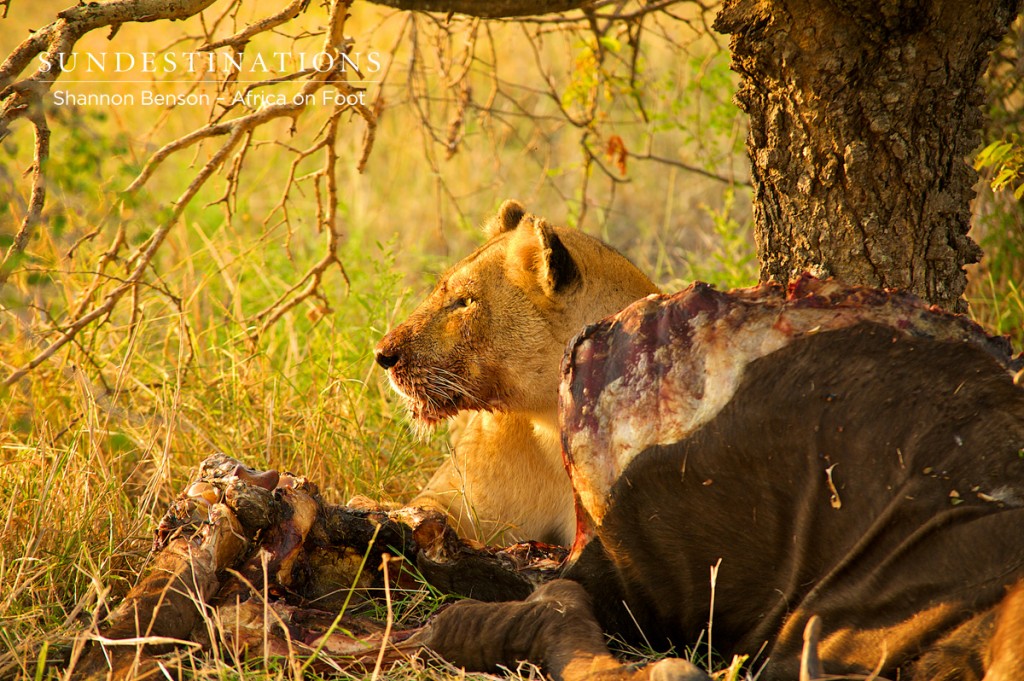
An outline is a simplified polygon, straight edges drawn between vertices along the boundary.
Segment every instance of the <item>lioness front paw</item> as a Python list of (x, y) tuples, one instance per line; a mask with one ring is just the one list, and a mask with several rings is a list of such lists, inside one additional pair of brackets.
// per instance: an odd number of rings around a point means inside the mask
[(345, 506), (352, 510), (368, 512), (386, 512), (394, 510), (400, 507), (400, 504), (393, 502), (386, 502), (378, 500), (362, 495), (355, 495), (346, 502)]
[(679, 658), (665, 658), (644, 668), (647, 674), (646, 678), (650, 681), (710, 681), (710, 677), (701, 669), (687, 660)]

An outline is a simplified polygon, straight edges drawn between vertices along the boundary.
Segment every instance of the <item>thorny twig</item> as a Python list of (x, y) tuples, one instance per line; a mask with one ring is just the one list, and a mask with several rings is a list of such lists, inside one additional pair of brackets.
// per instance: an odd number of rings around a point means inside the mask
[[(319, 222), (326, 231), (328, 241), (326, 254), (306, 272), (302, 279), (287, 291), (276, 301), (254, 316), (254, 320), (260, 324), (258, 335), (262, 333), (283, 315), (303, 301), (318, 294), (323, 275), (332, 265), (337, 265), (348, 287), (349, 281), (343, 265), (338, 255), (341, 236), (337, 228), (337, 187), (334, 169), (337, 159), (337, 153), (335, 145), (338, 123), (344, 108), (338, 106), (332, 114), (322, 146), (325, 152), (325, 162), (323, 167), (317, 174), (326, 184), (326, 214), (318, 216)], [(318, 201), (318, 213), (325, 202)], [(320, 186), (317, 182), (316, 186), (318, 193)]]

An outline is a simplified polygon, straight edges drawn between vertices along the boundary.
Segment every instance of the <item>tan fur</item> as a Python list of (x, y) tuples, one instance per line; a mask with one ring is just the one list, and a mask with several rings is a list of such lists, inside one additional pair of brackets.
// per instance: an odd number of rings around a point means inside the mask
[(414, 419), (429, 426), (459, 414), (461, 425), (450, 456), (411, 504), (439, 508), (450, 514), (461, 536), (499, 543), (532, 538), (568, 545), (574, 537), (575, 525), (571, 486), (563, 467), (557, 424), (557, 390), (560, 364), (566, 343), (583, 327), (658, 289), (621, 255), (603, 243), (574, 229), (550, 227), (543, 219), (527, 214), (519, 203), (507, 200), (488, 227), (489, 241), (443, 275), (434, 290), (405, 322), (388, 333), (376, 348), (378, 363), (387, 368), (392, 385), (410, 406)]
[(1020, 678), (1024, 665), (1024, 580), (1012, 587), (998, 607), (994, 632), (987, 652), (985, 681), (1010, 681)]

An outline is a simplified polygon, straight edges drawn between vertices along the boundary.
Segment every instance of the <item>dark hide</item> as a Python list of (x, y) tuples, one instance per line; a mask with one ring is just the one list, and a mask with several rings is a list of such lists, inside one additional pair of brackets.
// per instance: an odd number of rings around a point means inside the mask
[[(711, 597), (710, 568), (721, 560), (715, 592), (713, 643), (721, 652), (755, 655), (767, 641), (769, 662), (762, 679), (796, 678), (805, 621), (815, 613), (825, 622), (820, 654), (827, 673), (869, 673), (884, 659), (883, 675), (902, 678), (980, 678), (992, 625), (991, 610), (1024, 572), (1024, 393), (993, 358), (970, 344), (899, 338), (892, 330), (873, 323), (807, 337), (750, 364), (734, 397), (715, 418), (681, 443), (651, 447), (636, 457), (615, 486), (596, 542), (566, 575), (582, 582), (591, 592), (608, 591), (609, 567), (632, 616), (621, 610), (618, 598), (599, 599), (598, 617), (604, 627), (636, 637), (635, 616), (646, 635), (689, 644), (707, 627)], [(913, 676), (918, 659), (926, 672)]]
[[(774, 285), (722, 294), (699, 284), (674, 297), (650, 297), (580, 334), (567, 355), (561, 414), (566, 460), (577, 496), (579, 531), (565, 576), (585, 587), (602, 630), (656, 645), (692, 646), (708, 625), (712, 599), (711, 568), (719, 564), (714, 594), (712, 643), (720, 653), (750, 655), (761, 680), (863, 677), (877, 668), (887, 678), (1007, 681), (1024, 678), (1024, 563), (1024, 389), (1014, 383), (1022, 368), (1004, 340), (991, 338), (966, 319), (929, 308), (911, 296), (803, 279), (786, 292)], [(573, 606), (574, 627), (559, 628), (558, 610), (527, 603), (458, 605), (449, 610), (431, 635), (443, 655), (486, 669), (534, 654), (552, 664), (546, 638), (557, 629), (559, 654), (579, 648), (582, 660), (600, 658), (588, 634), (575, 643), (570, 633), (587, 608)], [(663, 668), (601, 672), (617, 678), (683, 678), (692, 670)], [(563, 659), (549, 668), (556, 677), (586, 678)], [(459, 631), (488, 633), (458, 640), (443, 631), (458, 622)]]
[(639, 681), (649, 679), (656, 681), (707, 681), (707, 676), (693, 665), (683, 660), (668, 659), (646, 668), (621, 665), (606, 649), (604, 635), (593, 614), (591, 598), (577, 582), (559, 579), (541, 586), (525, 601), (498, 604), (468, 600), (442, 611), (417, 639), (451, 662), (471, 670), (500, 672), (502, 668), (514, 669), (517, 661), (529, 661), (542, 666), (554, 678), (569, 681)]

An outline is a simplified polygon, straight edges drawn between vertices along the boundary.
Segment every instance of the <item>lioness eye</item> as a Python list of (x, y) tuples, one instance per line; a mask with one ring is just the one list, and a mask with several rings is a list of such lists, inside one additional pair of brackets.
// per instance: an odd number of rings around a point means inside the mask
[(470, 303), (470, 299), (465, 297), (461, 297), (452, 301), (448, 306), (450, 310), (455, 310), (467, 307)]

